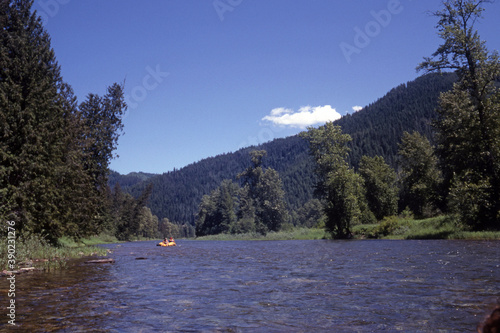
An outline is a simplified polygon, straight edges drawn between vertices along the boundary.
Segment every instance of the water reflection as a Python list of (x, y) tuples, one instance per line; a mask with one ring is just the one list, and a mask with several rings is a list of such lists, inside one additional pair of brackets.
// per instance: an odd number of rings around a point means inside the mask
[(471, 332), (500, 296), (500, 264), (498, 260), (500, 242), (440, 241), (294, 241), (245, 242), (180, 241), (178, 247), (166, 248), (155, 247), (153, 242), (141, 242), (107, 246), (113, 249), (114, 264), (90, 265), (77, 261), (68, 269), (57, 272), (19, 276), (16, 284), (17, 322), (21, 331), (104, 332), (203, 331), (335, 331), (339, 332), (408, 331), (434, 332), (438, 331)]

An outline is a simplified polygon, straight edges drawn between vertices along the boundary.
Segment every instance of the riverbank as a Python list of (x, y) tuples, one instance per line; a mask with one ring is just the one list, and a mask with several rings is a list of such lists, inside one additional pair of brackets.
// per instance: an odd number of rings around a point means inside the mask
[(307, 228), (298, 228), (288, 231), (270, 232), (265, 235), (258, 233), (228, 234), (209, 235), (195, 238), (198, 240), (216, 240), (220, 241), (237, 240), (306, 240), (323, 239), (328, 236), (323, 229)]
[(417, 220), (410, 218), (388, 217), (376, 224), (353, 226), (352, 231), (355, 238), (362, 239), (366, 238), (383, 239), (453, 239), (476, 240), (500, 240), (500, 231), (468, 231), (450, 216), (439, 216), (439, 217)]
[[(479, 240), (500, 240), (500, 231), (467, 231), (449, 216), (439, 216), (439, 217), (417, 220), (411, 218), (393, 217), (389, 217), (376, 224), (362, 225), (352, 227), (353, 239), (398, 239), (402, 240), (407, 239), (456, 239)], [(195, 238), (198, 240), (215, 240), (219, 241), (240, 240), (302, 240), (331, 239), (330, 235), (322, 229), (314, 228), (298, 228), (287, 231), (271, 232), (264, 235), (258, 233), (228, 234), (209, 235)]]
[(85, 257), (100, 256), (106, 256), (108, 252), (105, 248), (94, 246), (101, 244), (118, 242), (115, 237), (103, 234), (86, 239), (83, 239), (78, 243), (71, 239), (67, 238), (61, 238), (57, 247), (48, 243), (41, 237), (36, 235), (32, 235), (14, 240), (16, 243), (8, 243), (7, 238), (1, 240), (0, 251), (0, 274), (6, 275), (12, 272), (18, 273), (35, 270), (50, 270), (62, 268), (66, 266), (69, 260)]

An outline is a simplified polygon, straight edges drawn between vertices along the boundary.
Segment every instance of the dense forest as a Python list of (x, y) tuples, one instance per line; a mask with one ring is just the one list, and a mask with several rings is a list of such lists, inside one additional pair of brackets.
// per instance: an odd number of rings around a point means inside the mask
[[(285, 198), (292, 224), (297, 225), (301, 221), (294, 221), (295, 213), (300, 210), (312, 199), (316, 177), (313, 172), (314, 162), (309, 155), (307, 142), (298, 135), (277, 139), (258, 146), (248, 147), (237, 151), (208, 158), (179, 169), (155, 176), (137, 173), (126, 175), (112, 173), (110, 186), (120, 183), (123, 190), (137, 196), (142, 192), (148, 182), (154, 185), (148, 206), (154, 214), (180, 225), (195, 225), (195, 219), (202, 197), (214, 190), (226, 179), (236, 181), (236, 176), (251, 164), (249, 153), (253, 150), (264, 150), (268, 153), (263, 162), (263, 167), (271, 167), (279, 173), (285, 193)], [(398, 147), (404, 132), (418, 131), (433, 141), (433, 130), (431, 124), (437, 117), (436, 110), (440, 93), (450, 89), (457, 78), (456, 74), (445, 73), (423, 75), (415, 80), (398, 86), (376, 101), (353, 114), (345, 116), (335, 122), (347, 134), (351, 135), (349, 162), (357, 167), (363, 155), (372, 156), (381, 155), (393, 169), (398, 167)]]

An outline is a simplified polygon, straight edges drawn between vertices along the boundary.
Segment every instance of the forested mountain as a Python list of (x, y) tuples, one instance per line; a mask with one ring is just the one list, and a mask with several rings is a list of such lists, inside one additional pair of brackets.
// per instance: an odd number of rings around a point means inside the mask
[(126, 175), (122, 175), (115, 171), (111, 170), (109, 175), (108, 184), (112, 188), (119, 182), (122, 189), (126, 191), (128, 189), (155, 176), (158, 174), (147, 173), (141, 172), (132, 172)]
[[(153, 190), (148, 206), (160, 219), (166, 217), (171, 221), (180, 224), (188, 223), (194, 225), (195, 215), (202, 196), (215, 189), (225, 179), (235, 179), (250, 163), (249, 151), (254, 150), (267, 150), (267, 155), (263, 162), (263, 167), (271, 167), (280, 173), (285, 192), (285, 199), (290, 210), (297, 210), (312, 198), (314, 179), (313, 171), (314, 165), (309, 155), (307, 142), (297, 135), (286, 138), (277, 139), (255, 147), (248, 147), (238, 151), (204, 159), (180, 169), (155, 176), (144, 174), (121, 176), (115, 174), (110, 177), (114, 183), (119, 182), (123, 189), (138, 197), (148, 182), (153, 184)], [(356, 168), (362, 155), (374, 156), (381, 155), (391, 166), (396, 167), (398, 146), (404, 131), (417, 131), (432, 139), (431, 121), (435, 118), (439, 94), (450, 89), (456, 79), (455, 74), (428, 74), (394, 88), (383, 97), (354, 114), (343, 117), (334, 123), (341, 126), (343, 132), (352, 136), (350, 161)]]

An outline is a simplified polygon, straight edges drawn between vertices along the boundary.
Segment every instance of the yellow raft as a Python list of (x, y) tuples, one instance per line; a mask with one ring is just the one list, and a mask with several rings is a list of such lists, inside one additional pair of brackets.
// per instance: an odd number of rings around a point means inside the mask
[(163, 240), (162, 242), (158, 243), (157, 246), (161, 246), (165, 247), (172, 246), (176, 246), (176, 245), (175, 241), (165, 243)]

